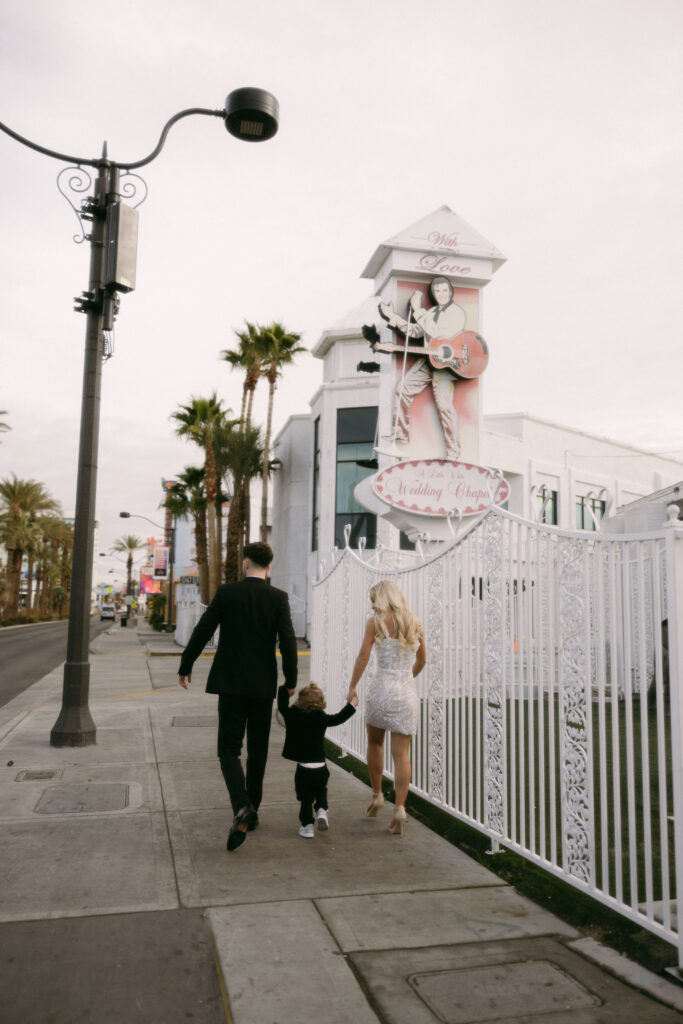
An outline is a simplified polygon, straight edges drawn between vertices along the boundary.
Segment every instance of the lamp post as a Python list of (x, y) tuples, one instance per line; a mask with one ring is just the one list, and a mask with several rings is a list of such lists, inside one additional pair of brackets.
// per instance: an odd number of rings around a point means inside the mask
[(176, 527), (173, 523), (169, 528), (156, 523), (147, 517), (137, 514), (133, 514), (125, 511), (119, 513), (119, 517), (124, 518), (141, 518), (148, 522), (165, 533), (170, 532), (169, 561), (169, 608), (168, 621), (165, 632), (173, 632), (173, 598), (174, 576), (175, 540)]
[(75, 165), (67, 170), (86, 174), (89, 188), (92, 180), (82, 167), (91, 167), (97, 170), (93, 194), (81, 202), (79, 221), (91, 221), (90, 244), (90, 264), (88, 290), (75, 300), (77, 311), (87, 314), (74, 533), (71, 601), (61, 710), (50, 736), (51, 746), (86, 746), (96, 742), (96, 728), (88, 706), (90, 671), (88, 655), (100, 409), (101, 367), (104, 356), (104, 332), (112, 329), (119, 303), (118, 292), (132, 291), (135, 286), (135, 259), (137, 243), (137, 210), (121, 201), (120, 177), (153, 161), (164, 146), (169, 130), (178, 121), (191, 115), (203, 115), (221, 118), (230, 134), (244, 141), (267, 141), (277, 132), (280, 106), (274, 96), (260, 89), (242, 88), (229, 93), (223, 109), (190, 108), (175, 114), (164, 126), (157, 146), (145, 159), (129, 162), (109, 160), (105, 142), (101, 157), (93, 159), (74, 157), (43, 147), (27, 139), (0, 122), (0, 130), (21, 144), (59, 161)]

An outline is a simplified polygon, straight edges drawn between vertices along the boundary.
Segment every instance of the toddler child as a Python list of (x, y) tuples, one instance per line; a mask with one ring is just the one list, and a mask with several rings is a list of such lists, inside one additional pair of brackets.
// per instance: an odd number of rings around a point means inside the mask
[(301, 824), (299, 835), (304, 838), (314, 838), (314, 822), (317, 818), (318, 831), (326, 831), (329, 827), (328, 819), (327, 784), (330, 774), (325, 761), (324, 740), (326, 728), (344, 723), (356, 712), (357, 698), (345, 705), (336, 715), (325, 714), (326, 701), (322, 690), (312, 681), (299, 692), (296, 702), (290, 708), (287, 688), (284, 684), (278, 689), (277, 705), (285, 723), (286, 732), (282, 757), (298, 762), (295, 773), (295, 792), (300, 804), (299, 820)]

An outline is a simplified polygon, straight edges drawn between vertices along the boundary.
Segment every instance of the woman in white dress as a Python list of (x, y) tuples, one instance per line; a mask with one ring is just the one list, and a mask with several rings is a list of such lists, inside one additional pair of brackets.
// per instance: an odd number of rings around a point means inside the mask
[(369, 592), (374, 615), (367, 621), (363, 639), (352, 673), (347, 700), (352, 701), (358, 684), (367, 666), (374, 646), (376, 653), (376, 670), (368, 685), (365, 710), (368, 741), (367, 761), (373, 795), (365, 813), (375, 818), (384, 802), (382, 791), (383, 747), (386, 730), (391, 732), (391, 751), (394, 768), (395, 810), (388, 831), (401, 836), (406, 818), (405, 804), (411, 777), (410, 740), (417, 730), (418, 704), (414, 679), (426, 665), (426, 651), (422, 625), (407, 606), (404, 594), (393, 581), (383, 580), (374, 585)]

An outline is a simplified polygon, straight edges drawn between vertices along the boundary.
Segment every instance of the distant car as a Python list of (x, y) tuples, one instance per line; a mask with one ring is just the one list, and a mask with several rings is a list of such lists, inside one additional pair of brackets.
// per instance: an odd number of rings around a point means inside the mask
[(101, 607), (100, 616), (101, 621), (108, 619), (115, 620), (116, 612), (115, 605), (110, 603), (103, 603)]

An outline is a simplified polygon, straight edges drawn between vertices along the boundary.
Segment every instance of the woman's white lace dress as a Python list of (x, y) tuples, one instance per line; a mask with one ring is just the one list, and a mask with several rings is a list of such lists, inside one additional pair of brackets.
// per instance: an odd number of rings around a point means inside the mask
[(375, 727), (406, 735), (413, 735), (417, 732), (418, 709), (418, 700), (412, 670), (415, 659), (415, 650), (407, 646), (401, 648), (399, 640), (386, 636), (379, 644), (375, 644), (375, 674), (369, 681), (365, 708), (366, 723)]

